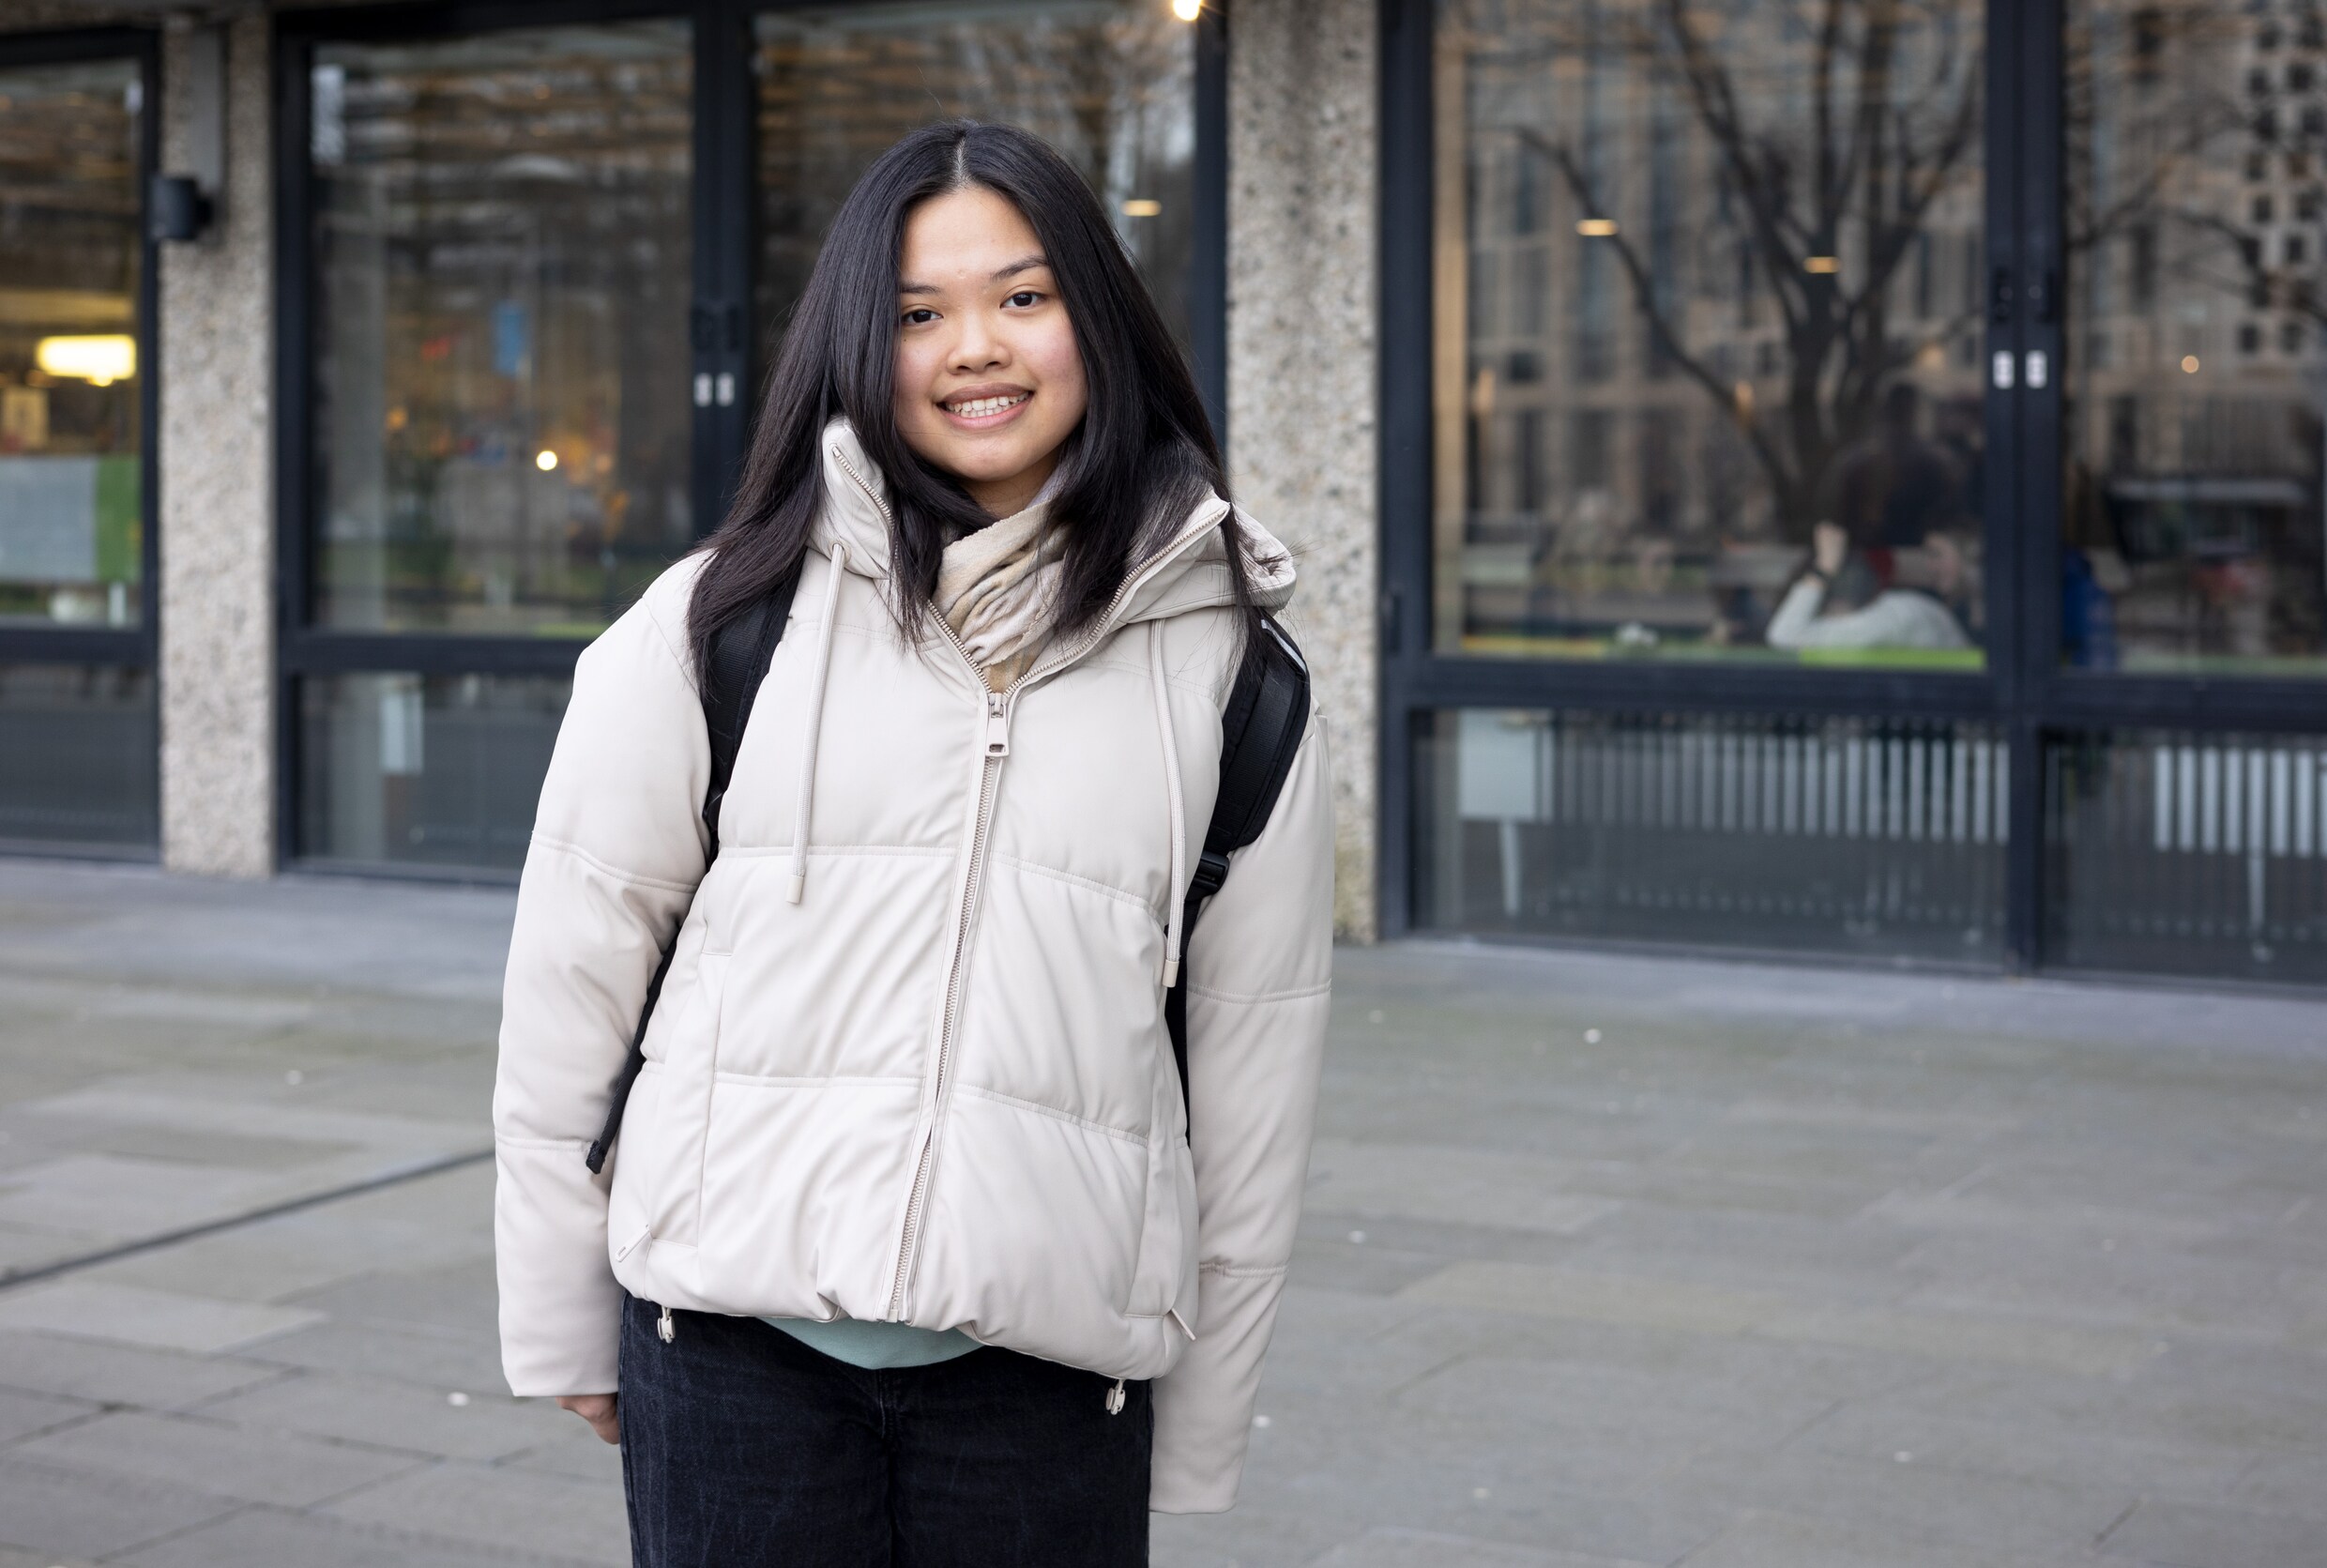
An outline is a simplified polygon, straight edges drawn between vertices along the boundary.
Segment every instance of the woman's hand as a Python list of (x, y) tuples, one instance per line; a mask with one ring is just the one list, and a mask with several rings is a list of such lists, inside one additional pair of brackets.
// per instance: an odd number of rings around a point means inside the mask
[(1814, 570), (1831, 581), (1839, 573), (1848, 556), (1850, 542), (1848, 531), (1839, 525), (1829, 522), (1819, 522), (1813, 528)]
[(560, 1408), (574, 1412), (587, 1422), (599, 1438), (609, 1445), (620, 1442), (616, 1395), (608, 1393), (579, 1395), (558, 1396), (555, 1402)]

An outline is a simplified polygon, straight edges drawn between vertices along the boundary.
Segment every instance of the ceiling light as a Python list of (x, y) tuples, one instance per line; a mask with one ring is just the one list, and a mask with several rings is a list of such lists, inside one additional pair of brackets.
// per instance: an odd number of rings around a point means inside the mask
[(52, 336), (37, 343), (34, 360), (40, 371), (53, 376), (85, 380), (100, 388), (134, 376), (136, 366), (136, 340), (126, 334)]
[(1576, 231), (1579, 236), (1589, 237), (1605, 237), (1616, 236), (1619, 231), (1619, 224), (1613, 218), (1586, 218), (1577, 222)]
[(1172, 0), (1172, 8), (1174, 15), (1183, 22), (1193, 23), (1198, 20), (1202, 9), (1202, 0)]
[(1840, 258), (1831, 255), (1814, 255), (1804, 258), (1803, 266), (1805, 271), (1813, 274), (1831, 275), (1838, 273), (1840, 269)]
[(1122, 202), (1121, 210), (1126, 217), (1140, 218), (1148, 218), (1160, 216), (1164, 207), (1159, 200), (1148, 198), (1133, 198)]
[(538, 452), (534, 461), (538, 469), (545, 473), (555, 470), (558, 465), (559, 461), (556, 452), (548, 449), (543, 449)]

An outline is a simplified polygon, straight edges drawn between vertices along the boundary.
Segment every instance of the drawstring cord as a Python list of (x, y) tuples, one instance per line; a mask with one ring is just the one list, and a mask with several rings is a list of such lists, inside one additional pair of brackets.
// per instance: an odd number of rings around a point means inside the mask
[(1118, 1378), (1105, 1394), (1104, 1404), (1106, 1411), (1110, 1416), (1120, 1413), (1125, 1405), (1125, 1379)]
[(817, 655), (810, 689), (793, 835), (787, 901), (796, 905), (803, 900), (807, 868), (807, 848), (821, 717), (833, 645), (838, 597), (847, 559), (847, 546), (842, 541), (833, 542), (818, 634)]
[(1162, 739), (1170, 830), (1170, 857), (1163, 986), (1167, 992), (1177, 983), (1181, 957), (1182, 892), (1186, 869), (1185, 828), (1180, 772), (1161, 648), (1161, 622), (1150, 620), (1148, 625), (1148, 648), (1153, 702)]

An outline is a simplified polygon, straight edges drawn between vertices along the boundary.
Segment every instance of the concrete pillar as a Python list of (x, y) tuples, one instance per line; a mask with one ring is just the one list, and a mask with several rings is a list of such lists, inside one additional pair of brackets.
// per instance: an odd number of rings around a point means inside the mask
[(1337, 929), (1347, 938), (1371, 941), (1376, 930), (1376, 866), (1379, 579), (1376, 474), (1376, 22), (1373, 0), (1236, 0), (1230, 11), (1229, 407), (1230, 466), (1241, 504), (1294, 549), (1300, 579), (1292, 623), (1311, 662), (1334, 747), (1337, 799)]
[[(268, 875), (275, 864), (278, 751), (275, 733), (273, 425), (273, 189), (267, 19), (251, 14), (230, 23), (225, 51), (225, 185), (215, 226), (203, 241), (161, 247), (159, 315), (160, 809), (163, 861), (174, 871), (251, 877)], [(188, 92), (189, 34), (165, 33), (162, 64), (162, 166), (186, 169), (192, 134)]]

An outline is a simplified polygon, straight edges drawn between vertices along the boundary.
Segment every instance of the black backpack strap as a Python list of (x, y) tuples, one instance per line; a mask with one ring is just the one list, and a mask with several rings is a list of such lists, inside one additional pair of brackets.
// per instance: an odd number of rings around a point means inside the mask
[[(708, 831), (706, 868), (718, 855), (720, 813), (758, 690), (785, 627), (801, 571), (797, 565), (769, 595), (715, 632), (706, 662), (706, 685), (701, 695), (710, 749), (710, 779), (701, 812)], [(676, 950), (677, 931), (650, 980), (630, 1049), (613, 1088), (610, 1107), (601, 1134), (588, 1151), (586, 1164), (593, 1176), (601, 1172), (620, 1127), (630, 1093), (644, 1064), (644, 1041)]]
[(1261, 635), (1248, 640), (1224, 713), (1219, 787), (1202, 851), (1183, 907), (1179, 935), (1184, 956), (1179, 976), (1164, 998), (1164, 1013), (1186, 1104), (1189, 1078), (1186, 1013), (1186, 945), (1204, 906), (1226, 880), (1234, 852), (1253, 843), (1266, 828), (1306, 730), (1311, 700), (1309, 670), (1293, 642), (1273, 620), (1264, 617)]

